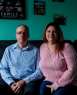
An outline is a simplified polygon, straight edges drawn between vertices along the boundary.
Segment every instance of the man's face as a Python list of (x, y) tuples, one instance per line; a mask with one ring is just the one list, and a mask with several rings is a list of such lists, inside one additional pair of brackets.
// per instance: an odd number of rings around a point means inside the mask
[(18, 27), (16, 30), (16, 38), (18, 43), (23, 45), (24, 43), (25, 45), (25, 41), (26, 42), (28, 38), (27, 31), (24, 27)]

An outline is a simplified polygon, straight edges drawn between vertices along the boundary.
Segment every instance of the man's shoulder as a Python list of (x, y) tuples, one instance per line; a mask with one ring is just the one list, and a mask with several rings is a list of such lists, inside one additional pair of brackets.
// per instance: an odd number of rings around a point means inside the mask
[(18, 43), (13, 43), (15, 44), (12, 44), (6, 47), (6, 50), (10, 50), (15, 48), (17, 44)]
[(32, 44), (29, 43), (28, 46), (33, 49), (36, 49), (37, 51), (38, 48)]
[(35, 52), (35, 53), (38, 52), (39, 49), (35, 46), (31, 44), (29, 44), (29, 49)]

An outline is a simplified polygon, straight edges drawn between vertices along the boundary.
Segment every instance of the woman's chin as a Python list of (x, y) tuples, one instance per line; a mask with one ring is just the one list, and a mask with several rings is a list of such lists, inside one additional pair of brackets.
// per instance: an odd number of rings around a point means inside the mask
[(50, 42), (48, 43), (56, 44), (56, 40), (51, 40), (47, 42)]

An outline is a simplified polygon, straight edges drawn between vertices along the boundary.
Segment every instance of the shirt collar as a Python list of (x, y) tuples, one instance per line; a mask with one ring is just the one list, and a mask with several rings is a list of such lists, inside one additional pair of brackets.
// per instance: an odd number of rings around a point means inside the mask
[(18, 45), (18, 43), (15, 43), (13, 46), (14, 50), (15, 49), (19, 48), (17, 49), (27, 50), (31, 48), (31, 46), (28, 42), (27, 46), (23, 47), (25, 48), (20, 48)]

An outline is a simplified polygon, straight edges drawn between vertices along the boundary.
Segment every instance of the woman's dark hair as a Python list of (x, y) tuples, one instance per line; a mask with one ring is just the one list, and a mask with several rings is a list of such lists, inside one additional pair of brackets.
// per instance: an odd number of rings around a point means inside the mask
[(47, 31), (48, 27), (53, 26), (57, 32), (58, 36), (57, 43), (57, 48), (56, 46), (57, 51), (59, 51), (63, 49), (64, 45), (64, 40), (63, 33), (59, 25), (53, 22), (52, 22), (48, 24), (47, 25), (44, 32), (43, 41), (46, 42), (47, 42), (46, 35), (46, 29)]

